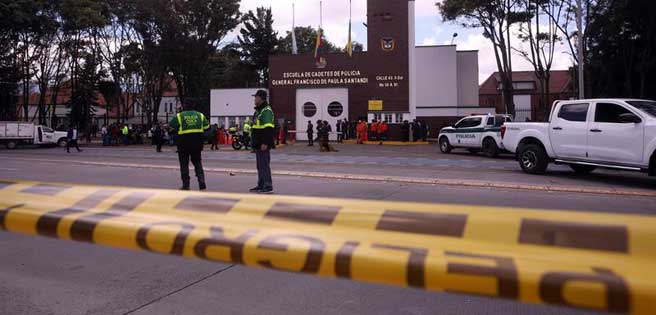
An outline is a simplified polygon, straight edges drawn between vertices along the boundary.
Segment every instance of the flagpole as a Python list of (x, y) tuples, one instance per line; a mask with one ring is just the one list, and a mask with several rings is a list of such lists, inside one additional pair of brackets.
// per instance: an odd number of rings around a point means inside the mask
[(320, 28), (321, 30), (323, 26), (322, 21), (322, 5), (323, 1), (320, 1)]

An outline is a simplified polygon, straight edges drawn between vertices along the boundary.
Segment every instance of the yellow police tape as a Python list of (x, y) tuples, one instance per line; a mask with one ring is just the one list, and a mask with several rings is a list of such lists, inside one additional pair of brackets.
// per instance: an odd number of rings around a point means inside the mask
[(656, 315), (656, 217), (646, 216), (518, 209), (456, 205), (366, 201), (314, 198), (203, 193), (23, 182), (1, 181), (0, 186), (0, 228), (8, 231), (93, 243), (101, 245), (236, 263), (252, 266), (432, 290), (491, 296), (523, 301), (621, 313)]

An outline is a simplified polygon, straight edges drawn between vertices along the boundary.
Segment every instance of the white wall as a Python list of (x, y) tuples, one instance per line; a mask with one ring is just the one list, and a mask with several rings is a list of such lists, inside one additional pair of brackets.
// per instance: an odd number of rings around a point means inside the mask
[[(416, 60), (416, 52), (417, 48), (415, 46), (415, 1), (409, 1), (408, 4), (409, 28), (409, 37), (408, 35), (409, 43), (409, 79), (409, 110), (412, 115), (416, 113), (417, 101), (417, 90), (416, 83), (417, 79), (416, 72), (417, 65)], [(415, 118), (415, 116), (410, 118)]]
[(417, 111), (419, 112), (421, 107), (454, 107), (458, 106), (458, 68), (456, 46), (425, 46), (415, 48), (416, 75), (415, 78)]
[(223, 116), (250, 116), (254, 113), (253, 95), (260, 89), (221, 89), (217, 90), (211, 90), (211, 106), (210, 113), (212, 117)]
[(479, 106), (479, 89), (478, 80), (479, 76), (478, 57), (478, 51), (458, 51), (457, 54), (458, 88), (458, 106)]

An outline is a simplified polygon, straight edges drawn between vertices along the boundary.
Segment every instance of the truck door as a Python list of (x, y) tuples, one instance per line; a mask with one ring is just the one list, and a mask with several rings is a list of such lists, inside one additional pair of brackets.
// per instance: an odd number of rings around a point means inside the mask
[(575, 104), (565, 104), (560, 107), (552, 119), (549, 130), (552, 147), (555, 153), (558, 158), (567, 158), (581, 160), (587, 159), (587, 146), (588, 124), (588, 118), (590, 110), (590, 103), (577, 103)]
[(477, 134), (481, 135), (480, 134), (482, 130), (481, 123), (482, 125), (482, 117), (472, 117), (470, 118), (466, 118), (460, 121), (455, 127), (455, 136), (456, 140), (455, 144), (458, 146), (471, 147), (476, 145), (476, 140)]
[(588, 151), (591, 158), (596, 161), (635, 165), (643, 165), (644, 134), (644, 122), (636, 123), (622, 123), (620, 120), (620, 115), (625, 114), (632, 114), (641, 116), (620, 104), (605, 102), (595, 104), (594, 115), (594, 119), (590, 124), (588, 139)]

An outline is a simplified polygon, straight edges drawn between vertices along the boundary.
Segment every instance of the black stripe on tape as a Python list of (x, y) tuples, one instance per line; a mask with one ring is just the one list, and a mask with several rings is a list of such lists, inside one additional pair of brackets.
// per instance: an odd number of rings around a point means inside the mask
[(467, 220), (467, 215), (461, 214), (448, 214), (430, 213), (403, 211), (386, 210), (375, 228), (379, 230), (429, 235), (455, 237), (463, 237), (465, 227)]
[(519, 237), (519, 243), (535, 245), (561, 247), (625, 253), (628, 253), (628, 230), (626, 226), (614, 225), (602, 225), (573, 222), (553, 221), (534, 219), (523, 219)]

